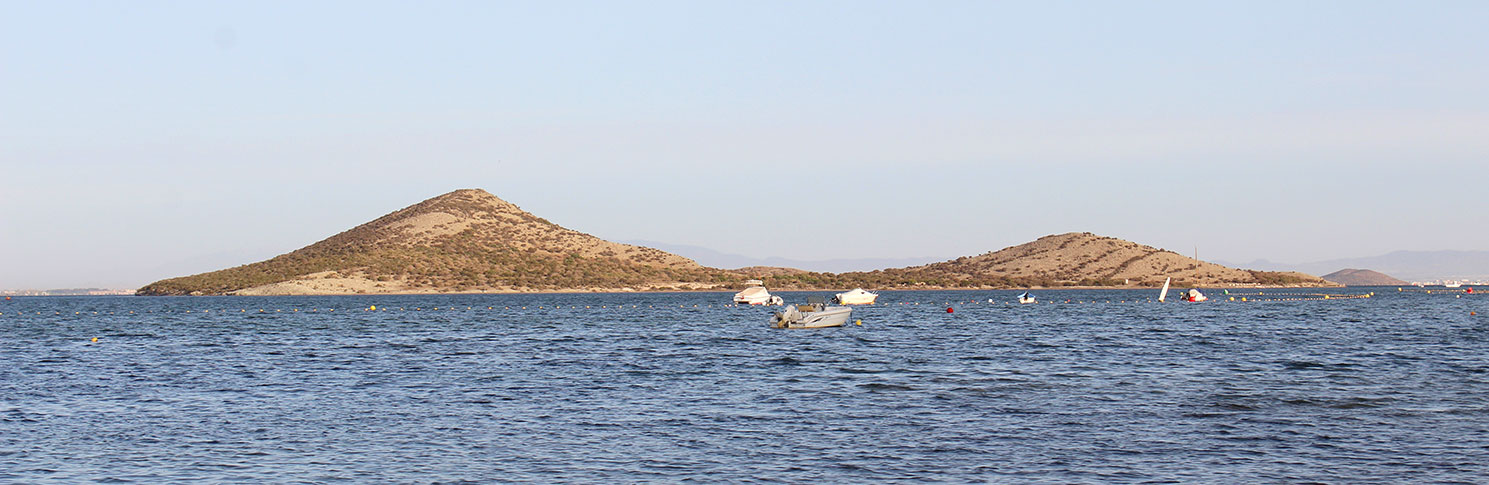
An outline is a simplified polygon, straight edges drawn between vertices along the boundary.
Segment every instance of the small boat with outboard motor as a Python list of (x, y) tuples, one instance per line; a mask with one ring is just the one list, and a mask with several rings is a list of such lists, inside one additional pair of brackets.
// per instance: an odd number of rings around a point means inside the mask
[(1028, 292), (1024, 292), (1018, 295), (1018, 300), (1020, 304), (1032, 304), (1037, 302), (1036, 298)]
[(808, 297), (808, 303), (803, 305), (787, 305), (784, 310), (773, 314), (770, 321), (771, 328), (819, 328), (844, 326), (851, 317), (852, 308), (844, 306), (827, 306), (822, 297), (818, 296)]

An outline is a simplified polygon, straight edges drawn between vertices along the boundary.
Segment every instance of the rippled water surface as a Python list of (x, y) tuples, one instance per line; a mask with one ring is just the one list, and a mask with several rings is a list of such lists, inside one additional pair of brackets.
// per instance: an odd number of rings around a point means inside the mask
[[(899, 480), (1092, 482), (1483, 482), (1489, 469), (1489, 296), (1375, 290), (1376, 298), (1319, 300), (1273, 293), (1194, 304), (1149, 302), (1152, 291), (1045, 291), (1040, 305), (1010, 305), (1016, 292), (885, 292), (879, 305), (854, 309), (861, 326), (814, 330), (769, 330), (767, 309), (729, 306), (725, 293), (311, 297), (17, 297), (0, 305), (0, 481), (454, 481), (529, 480), (549, 482), (722, 481), (862, 482)], [(784, 293), (790, 302), (823, 293)], [(1352, 288), (1326, 291), (1342, 295), (1372, 291)]]

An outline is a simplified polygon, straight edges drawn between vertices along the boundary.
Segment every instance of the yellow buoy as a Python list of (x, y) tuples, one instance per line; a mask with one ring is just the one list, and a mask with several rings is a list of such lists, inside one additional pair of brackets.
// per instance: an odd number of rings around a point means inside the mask
[(375, 305), (371, 305), (368, 310), (370, 311), (374, 311), (378, 309), (377, 308)]
[(862, 324), (861, 318), (857, 320), (855, 320), (855, 325), (861, 326)]
[(97, 337), (93, 337), (91, 340), (91, 342), (97, 342), (98, 340), (98, 338)]

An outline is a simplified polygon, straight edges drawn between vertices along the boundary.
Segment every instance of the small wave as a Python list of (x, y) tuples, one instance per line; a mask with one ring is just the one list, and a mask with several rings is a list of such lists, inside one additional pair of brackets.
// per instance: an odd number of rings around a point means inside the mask
[(1257, 406), (1240, 403), (1216, 403), (1212, 407), (1234, 411), (1256, 411), (1261, 409)]
[(1231, 417), (1235, 416), (1235, 413), (1204, 412), (1195, 412), (1193, 413), (1184, 413), (1182, 416), (1190, 418), (1198, 418), (1202, 419), (1219, 418)]
[(1326, 370), (1337, 371), (1354, 370), (1354, 366), (1346, 363), (1327, 363), (1308, 361), (1283, 361), (1281, 363), (1286, 370)]
[(1287, 399), (1281, 402), (1289, 405), (1307, 407), (1316, 407), (1336, 409), (1348, 409), (1375, 408), (1384, 407), (1395, 400), (1387, 397), (1352, 397), (1340, 399), (1316, 398)]
[(887, 390), (890, 391), (904, 391), (915, 390), (911, 387), (897, 384), (879, 383), (865, 383), (858, 386), (863, 389), (873, 391)]

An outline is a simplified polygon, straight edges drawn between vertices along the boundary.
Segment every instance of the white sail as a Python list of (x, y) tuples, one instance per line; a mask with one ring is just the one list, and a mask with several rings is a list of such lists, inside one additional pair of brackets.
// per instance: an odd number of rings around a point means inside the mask
[(1166, 278), (1165, 282), (1161, 290), (1158, 300), (1160, 302), (1164, 302), (1168, 289), (1169, 289), (1171, 277), (1170, 278)]

